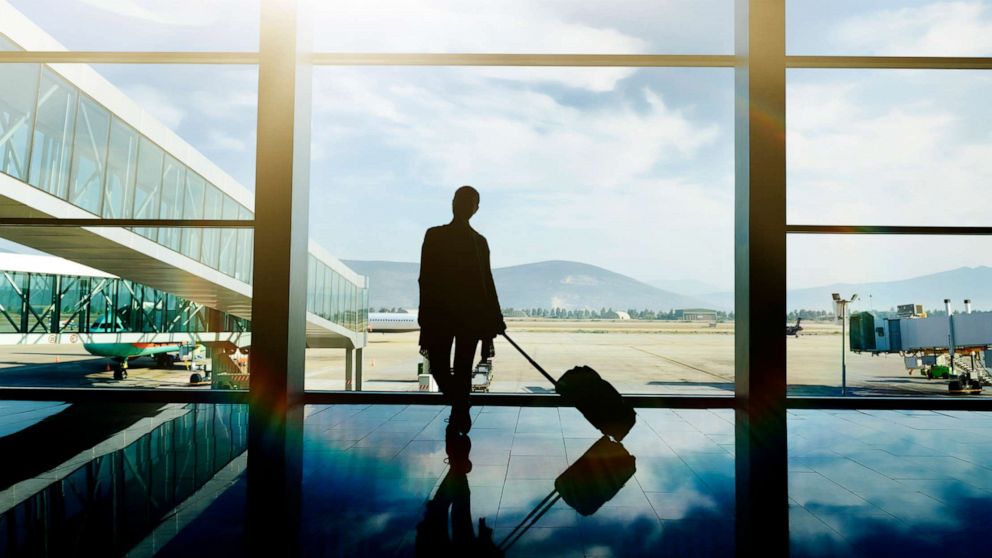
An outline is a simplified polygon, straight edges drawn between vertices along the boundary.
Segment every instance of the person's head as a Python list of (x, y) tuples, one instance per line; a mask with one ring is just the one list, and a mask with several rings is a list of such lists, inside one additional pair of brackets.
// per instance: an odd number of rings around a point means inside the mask
[(480, 196), (478, 191), (471, 186), (465, 185), (456, 190), (452, 203), (452, 209), (455, 220), (467, 221), (475, 214), (479, 206)]

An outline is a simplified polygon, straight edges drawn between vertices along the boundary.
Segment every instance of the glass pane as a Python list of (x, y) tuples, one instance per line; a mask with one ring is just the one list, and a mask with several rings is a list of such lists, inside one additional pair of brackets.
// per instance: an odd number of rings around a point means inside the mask
[(992, 43), (988, 42), (989, 28), (992, 24), (992, 0), (953, 1), (949, 0), (877, 0), (870, 2), (855, 0), (834, 0), (827, 2), (812, 0), (787, 0), (787, 50), (789, 54), (837, 55), (936, 56), (992, 56)]
[[(233, 277), (235, 274), (236, 263), (238, 258), (237, 231), (229, 228), (220, 229), (220, 263), (219, 270), (224, 273)], [(233, 199), (225, 195), (223, 201), (221, 218), (226, 219), (237, 219), (239, 215), (239, 207)]]
[(984, 198), (992, 173), (992, 137), (987, 133), (992, 124), (992, 109), (986, 101), (992, 86), (992, 76), (980, 71), (794, 70), (788, 71), (788, 220), (797, 224), (882, 225), (985, 225), (988, 221), (983, 205), (973, 202)]
[(429, 2), (409, 2), (401, 0), (380, 0), (375, 2), (345, 0), (314, 3), (313, 25), (315, 50), (320, 51), (347, 52), (486, 52), (513, 53), (604, 53), (617, 54), (650, 53), (728, 54), (733, 52), (733, 0), (676, 0), (664, 2), (645, 0), (615, 0), (609, 3), (553, 0), (486, 2), (480, 0)]
[(72, 143), (76, 109), (77, 91), (64, 80), (46, 68), (42, 73), (33, 138), (31, 161), (30, 183), (41, 190), (65, 199), (70, 165), (70, 151)]
[[(186, 173), (186, 167), (170, 156), (166, 156), (164, 164), (162, 194), (160, 217), (164, 219), (183, 219), (183, 204), (185, 195)], [(162, 229), (158, 243), (178, 252), (180, 245), (181, 229)]]
[(159, 0), (152, 2), (127, 2), (40, 0), (11, 0), (2, 13), (10, 23), (6, 32), (13, 38), (21, 37), (25, 47), (32, 50), (57, 50), (51, 46), (60, 44), (71, 50), (166, 51), (206, 50), (213, 51), (253, 51), (258, 50), (259, 0), (213, 0), (206, 2), (191, 0)]
[(968, 518), (992, 510), (992, 498), (984, 471), (987, 457), (986, 441), (992, 433), (992, 412), (914, 411), (841, 411), (799, 410), (788, 413), (790, 522), (790, 551), (793, 556), (927, 556), (952, 548), (963, 557), (985, 553), (982, 537), (971, 536)]
[(132, 129), (115, 118), (111, 122), (110, 140), (103, 208), (103, 218), (128, 218), (132, 217), (134, 186), (136, 171), (138, 144), (138, 134)]
[[(133, 217), (137, 219), (155, 219), (159, 218), (164, 155), (162, 149), (142, 136), (139, 148), (134, 201)], [(152, 240), (156, 239), (157, 229), (139, 228), (135, 231)]]
[[(803, 328), (788, 332), (787, 349), (789, 393), (799, 395), (839, 395), (845, 388), (848, 395), (869, 396), (941, 396), (961, 394), (962, 386), (970, 390), (973, 382), (986, 384), (992, 380), (987, 367), (992, 367), (992, 260), (992, 238), (959, 236), (792, 235), (788, 239), (788, 283), (786, 324)], [(833, 299), (834, 293), (845, 302), (846, 314)], [(987, 387), (976, 392), (988, 394)]]
[[(204, 200), (205, 182), (203, 178), (192, 172), (188, 172), (185, 193), (183, 200), (183, 216), (187, 219), (202, 219), (204, 215)], [(182, 253), (195, 260), (199, 260), (201, 252), (201, 229), (187, 228), (182, 230)]]
[[(452, 195), (461, 184), (473, 184), (482, 198), (470, 225), (486, 238), (499, 307), (512, 335), (547, 368), (563, 372), (581, 363), (589, 364), (625, 393), (682, 393), (730, 395), (734, 388), (733, 71), (721, 69), (562, 68), (551, 78), (543, 68), (503, 68), (498, 75), (479, 68), (320, 68), (315, 71), (310, 237), (346, 266), (339, 273), (347, 279), (336, 288), (331, 277), (331, 317), (350, 330), (359, 329), (364, 280), (351, 281), (349, 270), (368, 280), (369, 335), (363, 349), (365, 389), (412, 391), (423, 367), (419, 330), (421, 256), (425, 230), (451, 222)], [(552, 389), (511, 346), (497, 338), (488, 389), (503, 392), (544, 392)], [(310, 386), (342, 387), (346, 367), (342, 351), (312, 348)], [(479, 272), (473, 243), (459, 248), (462, 279), (439, 289), (447, 301)], [(458, 302), (445, 320), (472, 320), (484, 314)], [(359, 215), (375, 206), (376, 235)], [(483, 360), (481, 344), (474, 352), (473, 369)]]
[(33, 64), (0, 64), (0, 155), (0, 171), (23, 181), (27, 179), (29, 150), (37, 96), (39, 65)]
[(72, 156), (72, 175), (68, 202), (98, 215), (101, 213), (101, 191), (104, 184), (110, 125), (110, 115), (104, 108), (85, 97), (80, 97), (79, 112), (76, 125)]
[[(201, 254), (201, 262), (213, 268), (218, 268), (219, 262), (219, 243), (221, 229), (205, 229), (202, 234), (203, 242)], [(205, 191), (204, 214), (204, 219), (220, 219), (222, 215), (223, 201), (223, 194), (216, 187), (211, 184), (207, 183)]]
[[(249, 229), (239, 229), (236, 231), (237, 237), (237, 257), (235, 278), (245, 282), (250, 282), (250, 278), (252, 266), (253, 250), (253, 230)], [(238, 218), (242, 220), (248, 220), (252, 219), (252, 215), (250, 211), (243, 207), (239, 207), (239, 213)]]

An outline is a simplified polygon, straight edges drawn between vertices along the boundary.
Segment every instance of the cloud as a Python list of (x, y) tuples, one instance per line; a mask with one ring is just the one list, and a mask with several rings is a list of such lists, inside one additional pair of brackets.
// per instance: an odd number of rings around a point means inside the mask
[(217, 3), (195, 1), (183, 2), (178, 2), (174, 0), (167, 2), (148, 0), (79, 0), (83, 3), (92, 7), (119, 15), (164, 25), (183, 26), (205, 26), (216, 24), (222, 13)]
[(162, 89), (141, 83), (126, 84), (122, 88), (128, 97), (135, 101), (139, 106), (167, 126), (175, 130), (181, 125), (187, 116), (187, 111), (174, 102), (166, 92)]
[(431, 182), (448, 185), (474, 179), (492, 188), (584, 191), (593, 188), (614, 188), (648, 173), (659, 163), (690, 160), (701, 148), (715, 142), (719, 133), (716, 124), (691, 121), (684, 111), (669, 107), (659, 92), (643, 88), (630, 100), (616, 95), (616, 102), (600, 108), (570, 105), (540, 87), (516, 88), (469, 73), (448, 73), (423, 84), (381, 73), (337, 72), (325, 81), (319, 78), (315, 97), (318, 134), (329, 142), (335, 140), (319, 129), (325, 121), (335, 125), (334, 135), (352, 138), (372, 135), (415, 157)]
[(953, 2), (937, 2), (918, 7), (911, 7), (889, 10), (879, 10), (849, 18), (838, 25), (830, 34), (830, 40), (844, 47), (845, 51), (874, 55), (925, 56), (987, 56), (992, 53), (992, 8), (984, 1), (957, 1)]

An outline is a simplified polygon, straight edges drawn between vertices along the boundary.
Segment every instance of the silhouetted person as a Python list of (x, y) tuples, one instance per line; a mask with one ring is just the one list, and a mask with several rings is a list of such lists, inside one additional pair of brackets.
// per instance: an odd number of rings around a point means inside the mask
[[(446, 451), (450, 468), (432, 499), (427, 502), (423, 520), (418, 524), (415, 544), (416, 556), (435, 558), (447, 556), (498, 557), (503, 555), (496, 547), (493, 540), (493, 530), (486, 525), (485, 518), (479, 518), (477, 537), (472, 524), (470, 490), (467, 475), (473, 467), (469, 458), (471, 443), (469, 436), (449, 429), (446, 435)], [(450, 536), (449, 531), (449, 512), (450, 516)]]
[[(426, 232), (422, 248), (420, 275), (420, 303), (418, 319), (421, 328), (420, 339), (421, 350), (427, 354), (431, 373), (452, 407), (449, 426), (462, 433), (470, 430), (469, 401), (473, 359), (480, 340), (490, 340), (506, 330), (492, 276), (489, 248), (486, 239), (469, 225), (469, 219), (479, 210), (479, 192), (470, 186), (462, 186), (455, 193), (452, 203), (453, 219), (449, 224), (430, 228)], [(451, 350), (454, 342), (454, 363), (451, 365)]]

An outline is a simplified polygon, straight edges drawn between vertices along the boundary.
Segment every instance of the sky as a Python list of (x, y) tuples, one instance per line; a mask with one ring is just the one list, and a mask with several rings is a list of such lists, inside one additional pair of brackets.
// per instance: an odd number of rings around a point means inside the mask
[[(460, 184), (473, 184), (483, 195), (474, 225), (489, 239), (495, 267), (555, 259), (588, 262), (643, 280), (696, 280), (731, 290), (733, 282), (733, 73), (730, 69), (321, 67), (315, 69), (310, 222), (311, 236), (338, 258), (417, 261), (424, 229), (450, 219), (450, 196)], [(992, 184), (992, 74), (976, 71), (791, 70), (788, 74), (788, 220), (793, 224), (986, 225), (985, 193)], [(322, 2), (312, 17), (315, 49), (330, 52), (733, 53), (733, 0), (619, 0), (603, 4), (576, 0), (391, 0)], [(992, 0), (788, 1), (788, 52), (797, 54), (992, 56)], [(258, 3), (241, 0), (11, 0), (12, 4), (70, 48), (86, 50), (253, 50), (257, 47)], [(131, 66), (105, 65), (96, 69), (251, 190), (254, 180), (256, 70), (252, 67)], [(967, 265), (992, 265), (992, 247), (985, 239), (840, 236), (791, 236), (788, 243), (789, 287), (900, 279)]]

